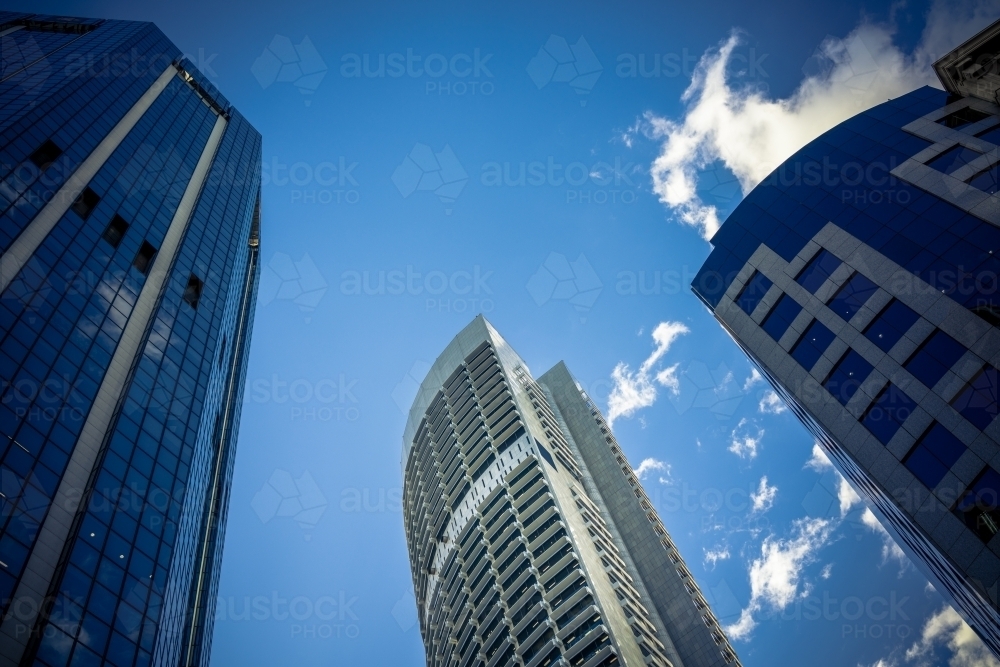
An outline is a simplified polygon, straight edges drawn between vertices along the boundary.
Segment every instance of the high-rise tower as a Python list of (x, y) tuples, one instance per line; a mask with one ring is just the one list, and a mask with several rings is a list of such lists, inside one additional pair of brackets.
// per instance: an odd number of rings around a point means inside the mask
[(207, 665), (240, 406), (258, 277), (261, 136), (153, 24), (0, 12), (0, 515), (0, 665)]
[(1000, 124), (998, 60), (1000, 25), (998, 21), (934, 65), (947, 92), (926, 87), (875, 107), (838, 125), (801, 149), (745, 197), (712, 240), (714, 249), (692, 284), (693, 289), (827, 451), (830, 457), (900, 544), (999, 658), (1000, 654), (1000, 533), (1000, 423), (997, 419), (1000, 391)]
[(404, 522), (428, 666), (570, 665), (577, 667), (654, 665), (680, 667), (741, 664), (599, 411), (561, 363), (535, 381), (522, 360), (481, 315), (449, 344), (424, 379), (408, 418), (403, 444)]

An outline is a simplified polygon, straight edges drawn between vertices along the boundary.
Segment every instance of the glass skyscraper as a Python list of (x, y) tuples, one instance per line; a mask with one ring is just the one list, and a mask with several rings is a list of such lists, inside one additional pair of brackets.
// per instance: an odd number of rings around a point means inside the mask
[(997, 68), (1000, 26), (998, 21), (934, 65), (946, 91), (925, 87), (861, 113), (825, 133), (793, 155), (745, 198), (712, 239), (713, 250), (691, 287), (799, 417), (907, 553), (999, 658), (998, 581), (1000, 574), (1000, 423), (997, 418), (1000, 387), (1000, 194), (1000, 79)]
[(206, 665), (209, 659), (213, 616), (258, 272), (261, 136), (152, 23), (84, 19), (0, 12), (0, 465), (0, 665)]
[(424, 379), (409, 415), (403, 442), (404, 522), (427, 666), (656, 666), (661, 667), (738, 666), (740, 662), (602, 416), (562, 363), (535, 380), (517, 354), (481, 315), (449, 344)]

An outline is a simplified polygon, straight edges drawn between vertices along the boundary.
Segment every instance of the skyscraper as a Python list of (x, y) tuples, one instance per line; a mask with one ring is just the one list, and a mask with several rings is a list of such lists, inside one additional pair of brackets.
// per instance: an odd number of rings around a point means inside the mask
[(1000, 282), (1000, 117), (997, 55), (1000, 21), (945, 56), (934, 66), (947, 92), (925, 87), (870, 109), (836, 126), (794, 154), (746, 197), (712, 239), (714, 248), (691, 286), (814, 436), (901, 546), (1000, 658), (998, 583), (1000, 576), (1000, 423), (996, 420), (1000, 387)]
[(0, 448), (0, 665), (208, 665), (213, 615), (251, 324), (258, 279), (261, 136), (152, 23), (85, 19), (0, 12)]
[(536, 380), (516, 353), (481, 315), (449, 344), (424, 379), (409, 415), (403, 442), (404, 521), (427, 664), (456, 666), (647, 665), (682, 667), (741, 664), (599, 411), (561, 363)]

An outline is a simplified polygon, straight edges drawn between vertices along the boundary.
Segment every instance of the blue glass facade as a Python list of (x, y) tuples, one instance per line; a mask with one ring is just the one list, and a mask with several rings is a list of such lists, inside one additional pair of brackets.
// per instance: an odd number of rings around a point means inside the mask
[(712, 239), (713, 250), (691, 286), (814, 435), (900, 543), (998, 656), (1000, 652), (998, 494), (1000, 490), (1000, 424), (996, 421), (1000, 383), (1000, 299), (997, 294), (1000, 265), (1000, 220), (993, 181), (1000, 138), (1000, 106), (926, 87), (870, 109), (838, 125), (799, 150), (748, 195)]
[(208, 664), (211, 624), (258, 273), (261, 136), (152, 24), (50, 17), (0, 12), (3, 80), (0, 84), (0, 413), (0, 612), (0, 664), (60, 665)]

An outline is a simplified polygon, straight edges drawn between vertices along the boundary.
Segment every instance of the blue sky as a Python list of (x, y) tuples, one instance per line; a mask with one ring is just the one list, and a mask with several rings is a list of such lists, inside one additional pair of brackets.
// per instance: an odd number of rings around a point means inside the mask
[[(701, 235), (735, 206), (762, 169), (832, 123), (929, 79), (928, 58), (955, 33), (1000, 14), (997, 6), (875, 2), (537, 3), (415, 3), (59, 2), (9, 2), (10, 9), (154, 21), (264, 134), (262, 253), (264, 264), (229, 515), (213, 656), (216, 665), (422, 665), (423, 658), (400, 514), (400, 451), (405, 411), (429, 363), (475, 314), (483, 311), (538, 375), (561, 359), (605, 409), (614, 387), (645, 390), (644, 405), (620, 401), (614, 430), (692, 570), (724, 625), (742, 622), (734, 644), (745, 664), (894, 665), (940, 664), (975, 657), (976, 648), (914, 567), (898, 556), (829, 466), (813, 456), (813, 439), (753, 375), (747, 360), (687, 288), (710, 248)], [(681, 99), (705, 53), (725, 79), (721, 89), (708, 81)], [(689, 146), (652, 166), (666, 144), (686, 137)], [(798, 88), (807, 76), (823, 84), (811, 98)], [(737, 100), (742, 113), (710, 116)], [(736, 34), (721, 62), (717, 50)]]

